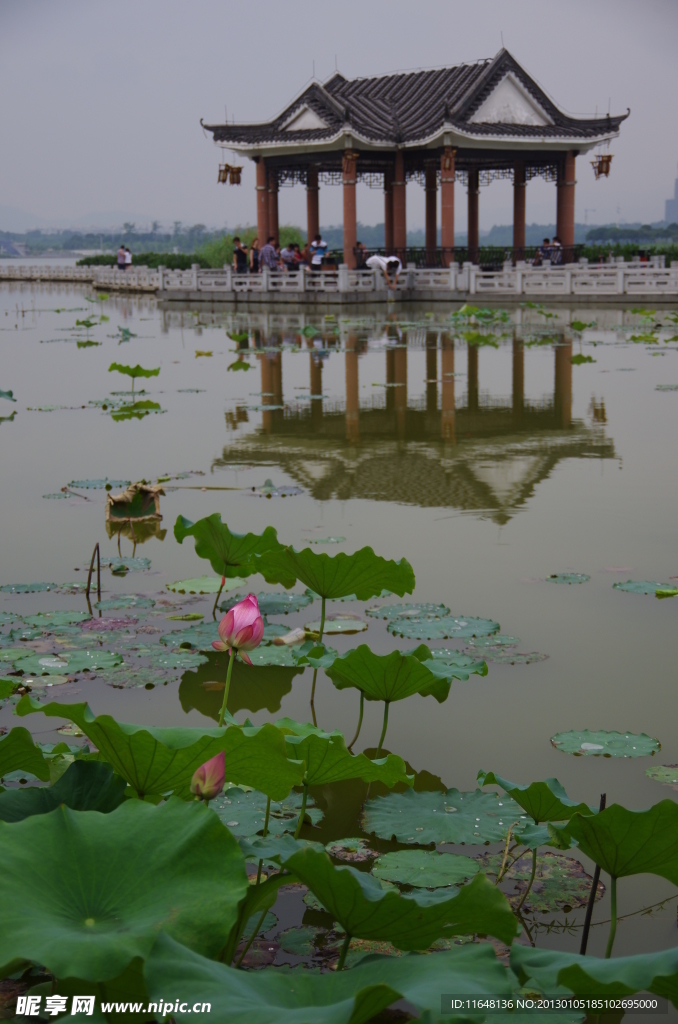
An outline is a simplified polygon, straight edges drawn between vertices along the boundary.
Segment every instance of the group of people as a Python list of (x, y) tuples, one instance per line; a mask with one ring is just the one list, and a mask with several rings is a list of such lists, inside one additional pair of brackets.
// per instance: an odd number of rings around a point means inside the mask
[(563, 263), (563, 249), (561, 239), (557, 235), (551, 240), (544, 238), (542, 244), (536, 251), (534, 261), (535, 266), (541, 265), (545, 262), (549, 262), (553, 265), (558, 265)]
[[(297, 272), (303, 265), (314, 272), (320, 271), (329, 246), (318, 233), (312, 241), (302, 249), (298, 243), (288, 243), (283, 249), (274, 236), (268, 236), (265, 246), (259, 247), (259, 239), (255, 238), (248, 249), (239, 236), (234, 236), (233, 269), (237, 274), (259, 273), (264, 267), (276, 271)], [(395, 290), (402, 265), (398, 257), (369, 256), (365, 245), (361, 242), (357, 242), (357, 269), (381, 270), (389, 288)]]
[(121, 244), (117, 252), (117, 265), (119, 270), (125, 270), (132, 265), (132, 255), (129, 249), (125, 246)]

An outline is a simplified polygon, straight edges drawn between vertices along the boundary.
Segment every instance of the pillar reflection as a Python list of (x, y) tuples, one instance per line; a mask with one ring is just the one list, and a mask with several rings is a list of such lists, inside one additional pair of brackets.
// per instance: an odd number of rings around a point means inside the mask
[(435, 414), (437, 410), (437, 333), (429, 331), (426, 334), (426, 409), (428, 414)]
[(447, 333), (443, 333), (441, 340), (441, 370), (442, 374), (441, 395), (441, 436), (444, 441), (456, 443), (455, 410), (455, 379), (454, 375), (455, 357), (454, 339)]
[(564, 335), (555, 348), (555, 409), (558, 426), (562, 429), (567, 429), (571, 427), (572, 413), (572, 335)]
[(359, 374), (358, 335), (350, 332), (346, 341), (345, 358), (346, 410), (345, 414), (346, 424), (346, 438), (351, 444), (359, 441), (360, 432), (359, 427)]
[(468, 394), (467, 405), (469, 412), (477, 412), (479, 408), (478, 373), (478, 347), (470, 343), (467, 343), (467, 358), (468, 362), (467, 381)]
[(514, 423), (518, 424), (522, 421), (524, 409), (524, 348), (522, 340), (518, 338), (516, 330), (514, 328), (513, 337), (512, 368), (512, 410)]

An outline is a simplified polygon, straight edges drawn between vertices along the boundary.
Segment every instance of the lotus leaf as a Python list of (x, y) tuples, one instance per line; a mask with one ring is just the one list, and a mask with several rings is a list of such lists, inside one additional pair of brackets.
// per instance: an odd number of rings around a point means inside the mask
[[(252, 533), (242, 534), (232, 533), (226, 524), (221, 522), (221, 514), (215, 513), (194, 523), (182, 516), (178, 516), (174, 529), (175, 538), (180, 544), (188, 536), (195, 538), (195, 549), (198, 557), (208, 559), (214, 572), (221, 577), (231, 578), (248, 576), (259, 570), (251, 562), (253, 556), (270, 552), (281, 548), (276, 531), (273, 527), (267, 527), (261, 535)], [(237, 585), (241, 586), (243, 581), (239, 579)]]
[(7, 584), (0, 587), (0, 592), (7, 593), (19, 594), (43, 592), (49, 591), (57, 589), (57, 585), (52, 583), (35, 582), (37, 583), (19, 584)]
[(561, 584), (580, 584), (590, 581), (590, 575), (575, 573), (562, 573), (560, 574), (551, 574), (546, 578), (549, 582)]
[(657, 766), (646, 769), (645, 773), (649, 778), (662, 783), (672, 785), (678, 784), (678, 765), (664, 765), (662, 766)]
[(94, 606), (97, 610), (114, 610), (132, 608), (150, 608), (155, 605), (155, 601), (147, 596), (134, 594), (130, 595), (117, 595), (116, 597), (97, 602)]
[(343, 735), (337, 731), (327, 733), (309, 724), (301, 724), (287, 718), (277, 720), (276, 725), (285, 735), (289, 759), (305, 761), (304, 785), (323, 785), (348, 779), (359, 778), (366, 782), (381, 782), (390, 787), (400, 783), (413, 786), (414, 777), (407, 774), (406, 765), (402, 758), (392, 754), (377, 760), (371, 760), (363, 754), (353, 755), (347, 751)]
[(653, 755), (662, 748), (659, 741), (644, 734), (633, 734), (610, 731), (595, 731), (584, 730), (559, 733), (550, 738), (552, 745), (561, 751), (579, 756), (634, 757)]
[(675, 855), (678, 844), (678, 806), (673, 800), (664, 800), (645, 811), (630, 811), (615, 803), (592, 817), (576, 813), (565, 826), (551, 826), (551, 832), (576, 840), (582, 852), (615, 878), (644, 873), (656, 874), (678, 885), (678, 860)]
[(375, 877), (415, 887), (426, 888), (436, 888), (454, 885), (467, 881), (478, 872), (478, 863), (471, 858), (459, 855), (423, 850), (400, 850), (380, 856), (373, 865), (372, 872)]
[[(312, 603), (313, 597), (309, 594), (288, 594), (284, 592), (275, 592), (271, 593), (258, 593), (257, 598), (260, 614), (265, 615), (280, 615), (298, 611)], [(246, 596), (238, 593), (220, 604), (220, 609), (226, 612)]]
[(576, 354), (570, 358), (570, 363), (573, 365), (579, 365), (595, 363), (598, 362), (591, 355)]
[(13, 695), (21, 684), (18, 679), (0, 678), (0, 700), (3, 700)]
[(180, 581), (171, 584), (167, 584), (167, 588), (175, 593), (204, 594), (214, 594), (219, 593), (223, 590), (231, 590), (244, 584), (245, 580), (238, 577), (227, 579), (222, 587), (220, 577), (212, 576), (204, 576)]
[(379, 595), (385, 587), (400, 596), (413, 591), (415, 583), (414, 574), (408, 560), (389, 561), (375, 554), (371, 547), (365, 547), (351, 555), (339, 553), (332, 557), (324, 553), (315, 553), (308, 548), (298, 551), (290, 547), (268, 552), (259, 558), (253, 571), (260, 571), (268, 583), (280, 583), (288, 590), (298, 580), (323, 599), (328, 600), (337, 599), (355, 594), (358, 600), (363, 601)]
[(98, 749), (102, 759), (108, 761), (139, 795), (165, 794), (169, 792), (188, 797), (191, 778), (196, 769), (221, 750), (226, 754), (225, 776), (227, 780), (261, 789), (275, 799), (285, 798), (293, 786), (301, 783), (305, 766), (288, 761), (282, 736), (274, 725), (242, 728), (235, 726), (226, 729), (170, 728), (150, 728), (116, 722), (109, 714), (95, 717), (87, 704), (38, 704), (27, 695), (17, 704), (16, 713), (21, 716), (39, 711), (51, 717), (64, 718), (77, 724)]
[(409, 639), (420, 640), (453, 639), (463, 639), (479, 636), (486, 636), (496, 632), (500, 629), (500, 623), (490, 620), (468, 616), (450, 617), (445, 618), (420, 620), (395, 619), (390, 621), (387, 628), (394, 635)]
[(326, 669), (333, 664), (334, 660), (338, 657), (338, 653), (335, 649), (328, 647), (323, 644), (318, 644), (308, 640), (306, 643), (291, 651), (295, 664), (301, 667), (309, 665), (315, 669), (321, 668)]
[[(264, 829), (267, 798), (265, 794), (254, 790), (244, 791), (238, 787), (232, 787), (210, 802), (210, 806), (234, 835), (241, 837), (253, 837)], [(279, 837), (288, 832), (293, 832), (296, 826), (302, 800), (300, 795), (292, 791), (285, 799), (278, 801), (271, 801), (269, 814), (268, 833), (270, 837)], [(323, 816), (323, 812), (314, 806), (312, 798), (308, 798), (305, 813), (313, 824), (317, 824)]]
[[(3, 909), (3, 928), (0, 937), (0, 968), (20, 958), (42, 965), (58, 977), (72, 977), (95, 983), (116, 977), (135, 957), (146, 958), (162, 928), (187, 946), (211, 957), (218, 956), (237, 918), (238, 906), (249, 888), (243, 857), (233, 837), (204, 805), (173, 800), (156, 808), (142, 801), (129, 800), (107, 815), (80, 812), (64, 807), (14, 823), (0, 823), (3, 858), (0, 893)], [(87, 849), (87, 857), (73, 854)]]
[(350, 687), (359, 689), (367, 699), (391, 702), (403, 699), (417, 693), (423, 696), (431, 695), (441, 704), (449, 694), (451, 679), (446, 676), (441, 678), (422, 662), (431, 659), (431, 652), (424, 644), (405, 655), (396, 650), (385, 656), (375, 655), (366, 644), (361, 646), (334, 660), (331, 666), (325, 670), (338, 690)]
[(167, 615), (167, 620), (178, 621), (186, 621), (193, 622), (202, 620), (204, 617), (204, 613), (189, 613), (177, 615)]
[(523, 785), (512, 783), (492, 773), (480, 771), (477, 777), (480, 786), (498, 785), (538, 823), (569, 820), (575, 813), (590, 814), (596, 813), (595, 809), (583, 803), (577, 803), (569, 799), (562, 785), (554, 778)]
[(540, 949), (514, 944), (511, 951), (511, 967), (522, 983), (536, 982), (543, 991), (550, 992), (562, 987), (576, 994), (594, 997), (620, 997), (646, 991), (667, 998), (678, 1007), (678, 949), (607, 959), (602, 959), (561, 951)]
[(394, 890), (383, 891), (377, 879), (348, 865), (335, 866), (326, 853), (307, 848), (285, 860), (285, 866), (314, 892), (321, 903), (348, 935), (373, 940), (387, 940), (401, 950), (427, 949), (437, 938), (458, 934), (480, 933), (494, 936), (509, 945), (518, 932), (519, 927), (504, 895), (482, 874), (476, 875), (472, 882), (448, 896), (446, 892), (420, 892), (403, 895)]
[(213, 650), (211, 641), (219, 639), (218, 630), (218, 623), (211, 621), (188, 627), (182, 630), (174, 631), (160, 637), (160, 644), (172, 647), (184, 646), (209, 651)]
[[(558, 854), (547, 852), (537, 856), (536, 874), (524, 906), (525, 910), (532, 913), (563, 912), (569, 913), (573, 908), (581, 908), (587, 905), (593, 880), (578, 860)], [(522, 856), (514, 860), (502, 880), (510, 886), (508, 897), (511, 903), (519, 902), (526, 889), (531, 877), (532, 867), (532, 856)], [(503, 853), (482, 853), (477, 862), (482, 870), (495, 877), (502, 866)], [(605, 889), (599, 881), (595, 899), (602, 899)]]
[[(297, 850), (309, 847), (322, 851), (324, 848), (322, 843), (305, 840), (296, 840), (288, 833), (287, 833), (279, 836), (268, 835), (265, 837), (239, 838), (238, 843), (247, 862), (256, 863), (261, 860), (268, 866), (278, 866), (291, 856)], [(318, 816), (323, 812), (317, 812)], [(305, 819), (309, 816), (305, 814)]]
[(145, 400), (126, 405), (119, 406), (111, 411), (111, 419), (117, 422), (130, 420), (135, 418), (140, 420), (144, 418), (152, 412), (156, 413), (163, 412), (159, 403), (149, 400)]
[(18, 770), (27, 772), (44, 781), (49, 780), (49, 768), (43, 754), (37, 746), (28, 730), (22, 727), (13, 727), (7, 736), (0, 738), (0, 780), (10, 773)]
[[(397, 999), (405, 998), (425, 1020), (436, 1021), (440, 1014), (440, 993), (444, 991), (464, 992), (477, 997), (493, 995), (508, 996), (513, 992), (509, 976), (488, 944), (465, 946), (425, 957), (415, 954), (397, 957), (373, 956), (369, 962), (346, 971), (319, 974), (295, 971), (293, 987), (287, 971), (252, 972), (238, 971), (188, 952), (177, 943), (162, 935), (146, 964), (145, 975), (150, 997), (188, 1000), (188, 1007), (207, 998), (220, 1017), (232, 1024), (298, 1024), (302, 1021), (314, 1024), (365, 1024)], [(175, 1015), (179, 1024), (190, 1024), (187, 1016), (180, 1012)]]
[(174, 653), (164, 653), (157, 655), (154, 659), (154, 663), (162, 668), (186, 670), (196, 668), (201, 665), (207, 663), (208, 658), (200, 654), (187, 651), (181, 651)]
[[(368, 627), (368, 623), (355, 616), (338, 614), (329, 616), (324, 620), (323, 634), (341, 634), (350, 635), (365, 631)], [(321, 621), (319, 620), (306, 624), (304, 628), (309, 633), (320, 634)]]
[(0, 612), (0, 625), (19, 622), (23, 621), (22, 616), (15, 613), (9, 612)]
[(142, 571), (150, 568), (151, 560), (144, 557), (101, 557), (101, 565), (104, 567), (110, 567), (113, 572), (118, 571)]
[(384, 620), (403, 619), (416, 620), (446, 617), (450, 615), (450, 609), (443, 604), (405, 603), (407, 604), (374, 606), (366, 609), (366, 614), (372, 617), (386, 619)]
[(13, 391), (11, 390), (3, 391), (5, 390), (0, 390), (0, 397), (11, 401), (16, 402), (16, 398), (13, 395)]
[(160, 367), (152, 369), (145, 369), (138, 364), (133, 367), (115, 362), (109, 366), (109, 372), (115, 371), (126, 375), (134, 379), (139, 378), (148, 378), (158, 376), (160, 372)]
[(269, 644), (264, 646), (260, 646), (253, 651), (247, 652), (253, 666), (277, 666), (294, 667), (297, 663), (293, 657), (293, 653), (289, 647), (284, 645), (280, 646), (276, 646)]
[(122, 656), (117, 653), (95, 648), (91, 650), (64, 651), (57, 655), (45, 655), (35, 654), (29, 657), (22, 658), (18, 665), (24, 674), (47, 675), (72, 674), (82, 671), (94, 672), (111, 668), (121, 665), (123, 661)]
[(357, 863), (372, 860), (378, 856), (377, 852), (370, 848), (365, 840), (356, 838), (348, 838), (333, 841), (327, 844), (325, 848), (327, 853), (333, 858), (339, 860), (351, 863)]
[(9, 639), (13, 642), (17, 640), (22, 641), (29, 641), (41, 638), (44, 631), (41, 628), (23, 625), (21, 627), (10, 630), (9, 635)]
[(521, 807), (509, 797), (498, 798), (495, 794), (484, 793), (479, 789), (463, 794), (454, 788), (444, 792), (417, 792), (410, 790), (403, 793), (393, 793), (367, 801), (363, 815), (364, 830), (387, 840), (393, 837), (399, 842), (426, 845), (431, 843), (478, 844), (505, 840), (510, 825), (517, 823), (521, 828), (532, 823)]
[(424, 666), (436, 675), (447, 679), (468, 680), (470, 674), (485, 676), (489, 673), (486, 662), (454, 649), (440, 648), (431, 650), (431, 658), (423, 661)]
[(660, 583), (652, 581), (635, 581), (629, 580), (625, 582), (614, 583), (612, 588), (622, 591), (632, 593), (647, 595), (654, 594), (660, 590), (671, 589), (671, 583)]
[(494, 651), (491, 649), (486, 651), (485, 656), (490, 660), (496, 663), (502, 664), (519, 665), (527, 665), (541, 662), (548, 659), (549, 655), (543, 653), (535, 652), (524, 653), (498, 650)]
[(25, 646), (21, 647), (14, 646), (2, 649), (0, 649), (0, 663), (17, 662), (35, 653), (33, 649)]
[(15, 822), (33, 815), (49, 813), (62, 804), (79, 811), (97, 811), (108, 814), (123, 802), (126, 783), (120, 776), (116, 776), (109, 765), (94, 761), (74, 760), (59, 779), (51, 787), (20, 790), (7, 790), (0, 794), (0, 821)]

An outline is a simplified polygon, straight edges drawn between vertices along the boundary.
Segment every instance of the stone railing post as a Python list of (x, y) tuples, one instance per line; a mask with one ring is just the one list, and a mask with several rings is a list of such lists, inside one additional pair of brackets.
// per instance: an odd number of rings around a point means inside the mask
[(198, 271), (201, 269), (199, 264), (191, 264), (192, 277), (192, 281), (191, 286), (193, 291), (198, 291)]
[(164, 287), (164, 281), (163, 277), (165, 268), (163, 265), (159, 265), (157, 269), (158, 275), (158, 291), (163, 291)]
[(268, 266), (263, 266), (261, 270), (262, 286), (262, 291), (269, 292), (269, 274), (270, 272)]
[(349, 292), (349, 287), (348, 270), (349, 268), (347, 263), (340, 263), (338, 270), (338, 288), (339, 292)]

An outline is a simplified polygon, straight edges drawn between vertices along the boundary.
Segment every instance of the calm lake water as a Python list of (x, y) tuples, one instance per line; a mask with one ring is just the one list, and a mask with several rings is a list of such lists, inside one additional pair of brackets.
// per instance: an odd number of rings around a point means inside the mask
[[(0, 507), (4, 531), (1, 584), (84, 580), (95, 541), (105, 557), (118, 555), (118, 538), (105, 533), (103, 489), (48, 499), (73, 481), (103, 478), (131, 481), (171, 476), (161, 501), (162, 531), (135, 547), (152, 565), (121, 579), (102, 571), (104, 598), (137, 592), (181, 604), (165, 585), (210, 571), (188, 541), (179, 546), (171, 530), (179, 513), (194, 521), (216, 511), (238, 533), (274, 525), (281, 541), (333, 554), (370, 545), (382, 556), (410, 560), (418, 582), (411, 600), (446, 604), (454, 615), (491, 618), (519, 642), (512, 650), (549, 656), (525, 665), (488, 660), (489, 675), (455, 683), (444, 705), (420, 696), (392, 705), (386, 746), (412, 765), (463, 791), (473, 789), (479, 768), (522, 783), (555, 775), (571, 797), (597, 805), (600, 793), (631, 808), (644, 808), (675, 793), (645, 776), (646, 767), (678, 762), (675, 713), (677, 601), (616, 591), (612, 584), (632, 579), (676, 584), (678, 341), (668, 308), (647, 315), (612, 309), (513, 309), (489, 329), (450, 317), (453, 307), (323, 314), (167, 312), (150, 297), (115, 297), (88, 303), (86, 287), (0, 286), (0, 389), (13, 391), (16, 403), (0, 398), (2, 465)], [(80, 677), (47, 691), (61, 701), (87, 700), (95, 711), (138, 723), (201, 725), (216, 715), (222, 693), (202, 684), (225, 678), (221, 662), (213, 656), (198, 672), (173, 673), (165, 686), (116, 689), (100, 677)], [(273, 681), (235, 685), (233, 711), (258, 723), (285, 715), (308, 721), (311, 670), (296, 674), (267, 668)], [(577, 729), (631, 731), (659, 739), (662, 750), (653, 757), (623, 759), (564, 755), (549, 742), (554, 733)], [(676, 946), (676, 901), (651, 915), (630, 917), (619, 924), (614, 955)], [(338, 690), (320, 672), (316, 704), (319, 725), (352, 735), (357, 721), (357, 693)], [(673, 886), (649, 875), (619, 883), (620, 914), (624, 916), (673, 894)], [(18, 596), (0, 592), (1, 613), (86, 608), (84, 597), (49, 592)], [(131, 403), (128, 378), (107, 371), (113, 361), (160, 368), (159, 376), (137, 382), (135, 400), (159, 405), (141, 418), (115, 419), (110, 411)], [(379, 653), (415, 645), (390, 636), (382, 620), (370, 618), (367, 632), (327, 640), (341, 652), (364, 641)], [(327, 813), (322, 839), (344, 836), (361, 802), (354, 786)], [(377, 746), (383, 706), (367, 702), (358, 748)], [(189, 624), (166, 620), (178, 610), (155, 603), (147, 640)], [(536, 938), (540, 945), (578, 949), (579, 933), (555, 929)], [(319, 618), (318, 602), (294, 615), (269, 619), (292, 627)], [(23, 719), (42, 742), (58, 738), (47, 719)], [(603, 955), (608, 925), (593, 928), (588, 952)], [(184, 600), (180, 611), (211, 613), (211, 597)], [(558, 573), (588, 574), (583, 584), (557, 585), (545, 578)], [(363, 604), (334, 604), (327, 611), (362, 614)], [(583, 910), (542, 919), (582, 923)], [(608, 896), (596, 905), (594, 921), (609, 919)], [(9, 704), (0, 711), (0, 725), (16, 724)], [(110, 318), (90, 328), (75, 325), (88, 316)], [(37, 651), (54, 651), (53, 639), (31, 642)], [(567, 326), (573, 319), (594, 324), (578, 334)], [(122, 555), (132, 555), (132, 540), (122, 536)], [(254, 576), (253, 592), (273, 589)], [(261, 493), (267, 479), (281, 493)], [(464, 646), (435, 639), (431, 647)]]

